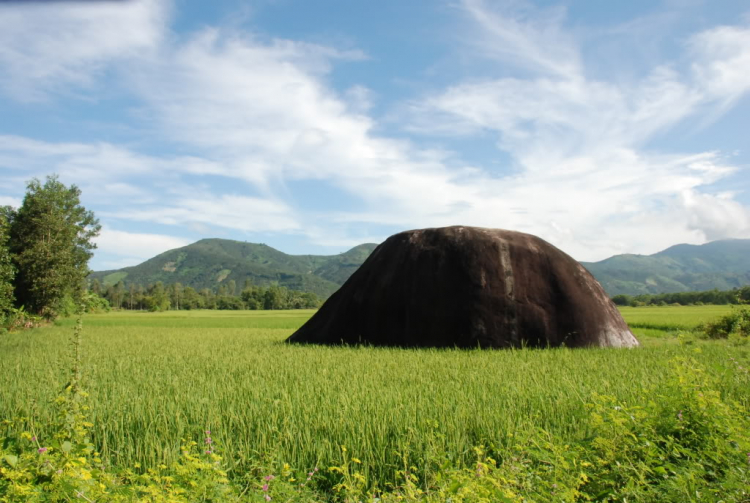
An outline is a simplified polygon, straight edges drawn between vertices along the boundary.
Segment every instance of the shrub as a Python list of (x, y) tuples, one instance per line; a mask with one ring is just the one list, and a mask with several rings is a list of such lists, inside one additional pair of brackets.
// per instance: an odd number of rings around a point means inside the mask
[(705, 333), (708, 338), (717, 339), (725, 339), (731, 336), (747, 338), (750, 334), (750, 307), (744, 306), (737, 308), (733, 307), (731, 312), (715, 321), (706, 323), (699, 328)]

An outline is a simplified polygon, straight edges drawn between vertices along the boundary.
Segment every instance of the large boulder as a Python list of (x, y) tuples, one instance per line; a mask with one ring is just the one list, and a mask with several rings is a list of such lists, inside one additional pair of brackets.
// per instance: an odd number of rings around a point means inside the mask
[(327, 344), (368, 344), (380, 346), (490, 348), (529, 347), (630, 347), (639, 345), (613, 303), (593, 276), (573, 258), (538, 237), (514, 231), (460, 226), (407, 231), (392, 236), (374, 250), (365, 262), (307, 323), (288, 338), (288, 342)]

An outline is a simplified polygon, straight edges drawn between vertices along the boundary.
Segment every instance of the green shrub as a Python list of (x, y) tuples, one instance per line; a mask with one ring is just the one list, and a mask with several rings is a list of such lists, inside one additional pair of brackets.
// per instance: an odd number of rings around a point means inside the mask
[(738, 308), (734, 307), (730, 313), (712, 322), (705, 323), (701, 328), (708, 338), (717, 339), (725, 339), (732, 335), (747, 338), (750, 334), (750, 307), (743, 306)]
[(19, 308), (10, 308), (3, 318), (0, 318), (0, 327), (6, 331), (16, 331), (39, 327), (44, 323), (44, 319), (40, 316), (39, 316), (28, 313), (23, 306)]

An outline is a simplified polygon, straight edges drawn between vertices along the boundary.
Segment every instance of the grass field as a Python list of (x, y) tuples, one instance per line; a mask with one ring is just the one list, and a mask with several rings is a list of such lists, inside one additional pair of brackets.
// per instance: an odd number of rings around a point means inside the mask
[(706, 305), (702, 306), (674, 306), (660, 307), (656, 306), (642, 307), (621, 307), (620, 311), (632, 329), (645, 328), (667, 331), (690, 330), (707, 321), (717, 318), (726, 314), (737, 307), (726, 305)]
[[(631, 350), (521, 350), (487, 351), (306, 347), (285, 345), (281, 342), (309, 317), (312, 311), (117, 313), (87, 316), (84, 321), (83, 350), (84, 388), (89, 392), (94, 439), (105, 459), (115, 466), (154, 466), (176, 459), (182, 438), (197, 438), (208, 428), (227, 458), (230, 477), (245, 473), (259, 466), (282, 466), (285, 462), (301, 471), (341, 464), (343, 446), (360, 460), (364, 476), (382, 486), (394, 481), (406, 455), (423, 479), (438, 468), (430, 460), (449, 458), (457, 465), (472, 463), (474, 446), (484, 445), (499, 456), (514, 436), (538, 427), (568, 442), (589, 436), (587, 404), (598, 394), (611, 396), (624, 403), (635, 403), (649, 392), (657, 394), (669, 378), (670, 360), (687, 355), (707, 369), (723, 397), (750, 407), (750, 381), (736, 372), (734, 360), (750, 368), (750, 346), (735, 346), (722, 341), (696, 341), (689, 344), (674, 343), (668, 331), (691, 328), (728, 310), (724, 307), (623, 308), (625, 320), (660, 337), (643, 337), (645, 346)], [(64, 386), (69, 365), (67, 345), (73, 321), (65, 319), (56, 326), (0, 336), (0, 418), (34, 417), (35, 431), (42, 437), (51, 419), (50, 404)], [(19, 431), (29, 427), (28, 421), (15, 426)]]

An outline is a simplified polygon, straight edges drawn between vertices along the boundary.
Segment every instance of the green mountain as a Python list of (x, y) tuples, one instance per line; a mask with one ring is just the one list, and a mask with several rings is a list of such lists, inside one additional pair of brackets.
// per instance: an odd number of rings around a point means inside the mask
[(165, 284), (181, 283), (199, 290), (203, 288), (214, 288), (234, 280), (239, 291), (248, 278), (254, 285), (265, 285), (273, 283), (292, 289), (313, 292), (324, 298), (333, 293), (364, 261), (377, 245), (373, 244), (361, 244), (344, 253), (332, 256), (302, 255), (288, 255), (266, 245), (219, 239), (205, 239), (190, 245), (163, 253), (139, 265), (118, 270), (94, 272), (90, 276), (90, 280), (97, 279), (106, 287), (122, 280), (127, 283), (146, 285), (161, 281)]
[(632, 295), (688, 291), (702, 291), (715, 289), (728, 290), (750, 284), (750, 240), (738, 240), (715, 241), (702, 245), (679, 244), (654, 254), (645, 256), (632, 254), (617, 255), (595, 263), (582, 263), (597, 279), (611, 296), (622, 294)]
[[(332, 256), (304, 255), (288, 255), (266, 245), (219, 239), (205, 239), (184, 247), (168, 251), (136, 266), (113, 271), (93, 272), (89, 278), (96, 278), (105, 285), (112, 285), (121, 280), (130, 283), (146, 285), (161, 281), (165, 284), (179, 282), (197, 289), (214, 288), (234, 280), (239, 290), (248, 278), (256, 285), (266, 285), (274, 282), (291, 289), (313, 292), (324, 298), (336, 291), (365, 260), (377, 245), (373, 244), (361, 244), (344, 253)], [(700, 245), (679, 244), (652, 255), (623, 254), (593, 263), (582, 263), (599, 281), (611, 296), (622, 294), (632, 295), (687, 291), (728, 290), (750, 284), (750, 240), (723, 240)]]

